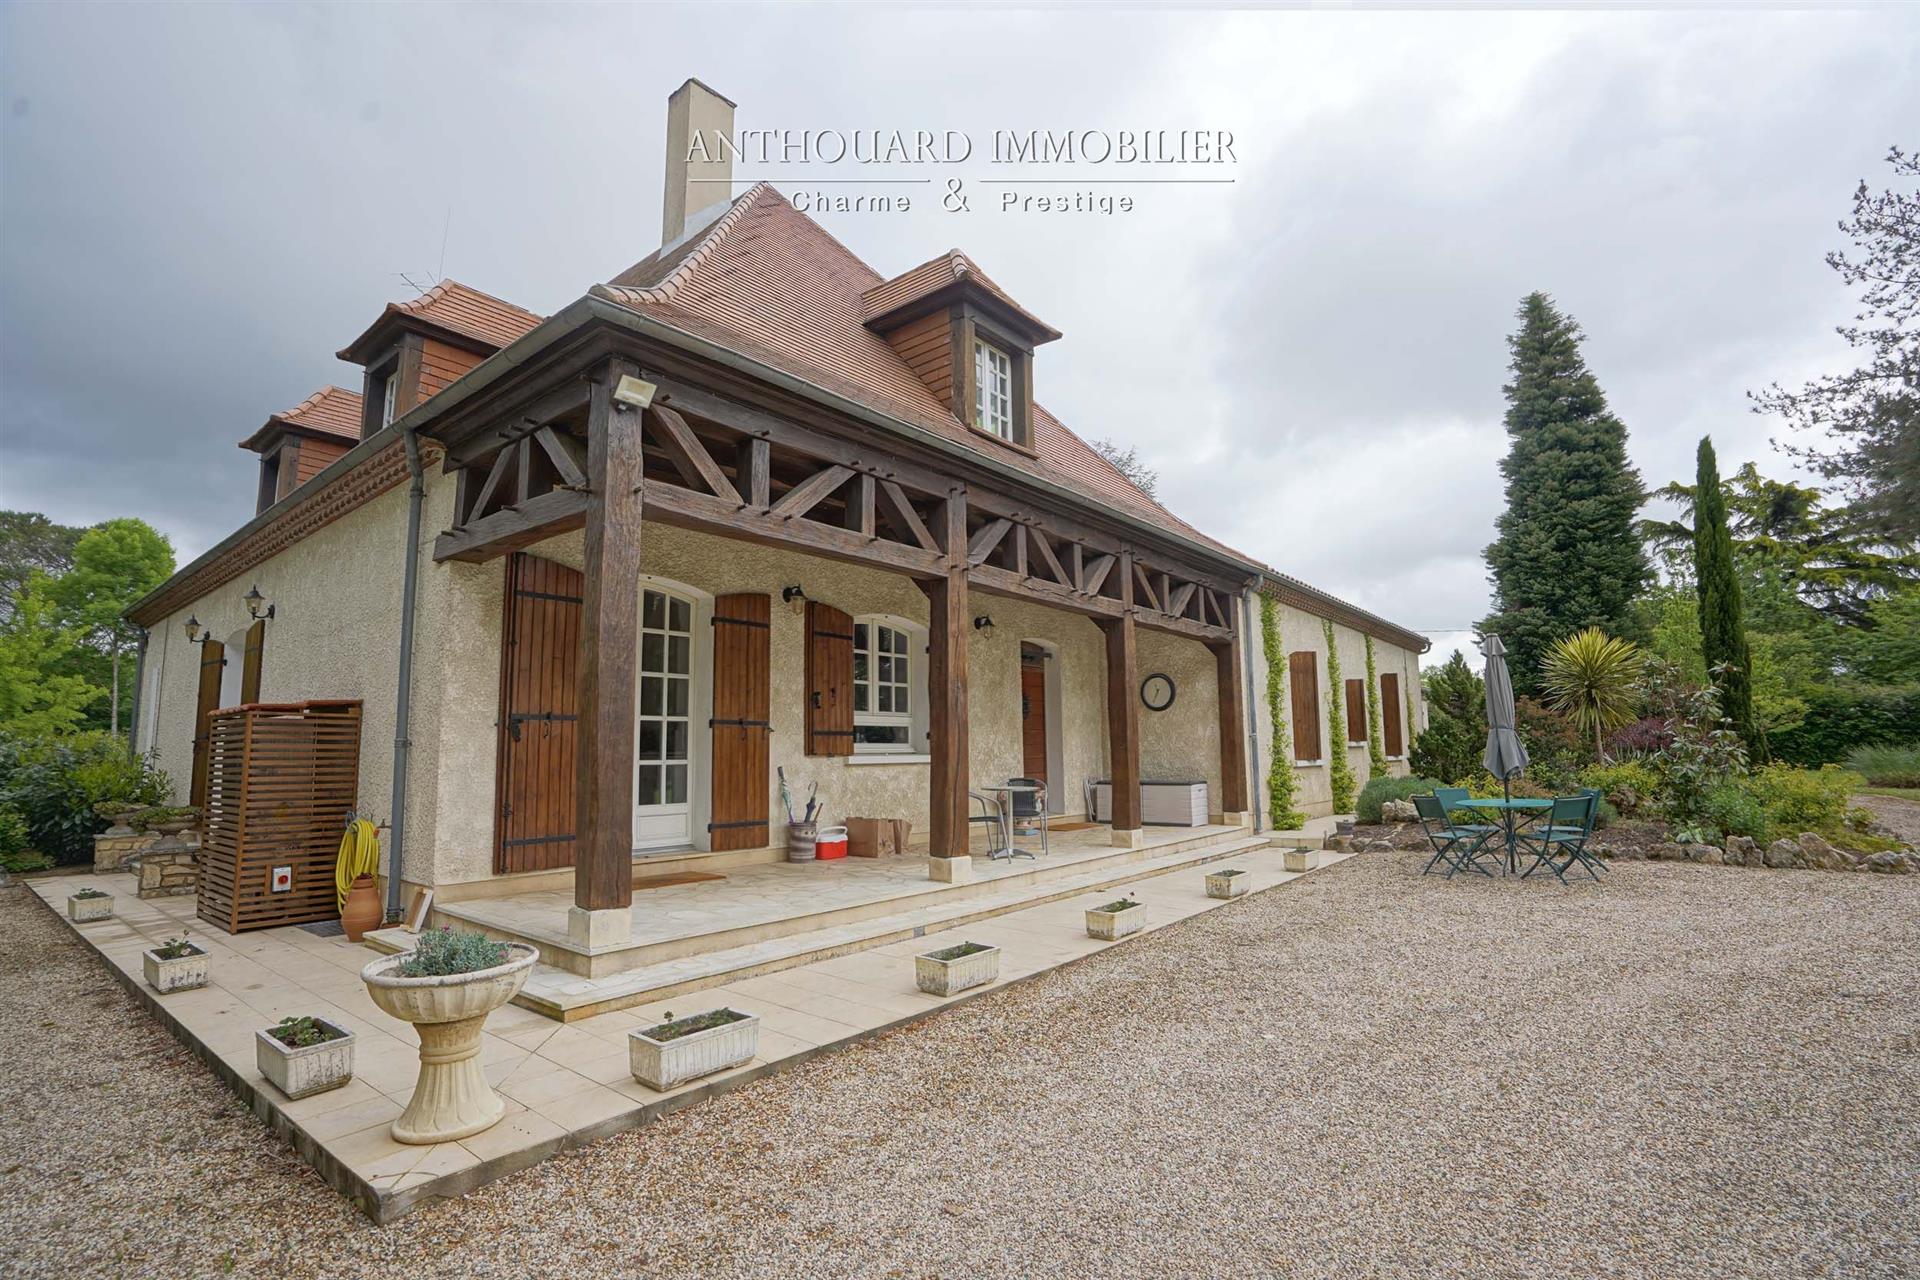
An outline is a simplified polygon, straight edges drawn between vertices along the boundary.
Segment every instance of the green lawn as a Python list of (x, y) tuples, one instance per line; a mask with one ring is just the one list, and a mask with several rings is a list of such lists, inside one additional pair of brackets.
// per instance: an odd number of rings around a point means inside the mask
[(1864, 789), (1865, 794), (1875, 795), (1920, 802), (1920, 788), (1880, 787), (1870, 787)]

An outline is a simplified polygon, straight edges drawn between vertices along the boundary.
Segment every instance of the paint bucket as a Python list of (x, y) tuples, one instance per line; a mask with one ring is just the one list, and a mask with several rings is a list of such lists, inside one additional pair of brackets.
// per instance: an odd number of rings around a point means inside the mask
[(815, 857), (820, 860), (825, 860), (845, 858), (848, 853), (848, 834), (846, 826), (835, 826), (819, 829), (815, 845)]
[(797, 862), (816, 860), (816, 846), (817, 824), (812, 822), (789, 823), (787, 830), (788, 846), (788, 860)]

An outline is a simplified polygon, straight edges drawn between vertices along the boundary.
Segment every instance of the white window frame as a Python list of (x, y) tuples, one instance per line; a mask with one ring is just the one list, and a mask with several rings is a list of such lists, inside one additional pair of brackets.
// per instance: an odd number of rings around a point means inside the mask
[[(920, 624), (893, 615), (873, 614), (854, 618), (855, 637), (866, 634), (866, 646), (855, 640), (854, 726), (906, 728), (905, 743), (872, 743), (855, 740), (854, 755), (867, 756), (921, 755), (928, 751), (926, 695), (926, 629)], [(907, 678), (887, 681), (894, 702), (903, 692), (909, 704), (904, 713), (895, 706), (884, 712), (877, 709), (880, 661), (884, 657), (894, 662), (906, 661)], [(875, 646), (882, 629), (900, 638), (902, 645), (883, 652)], [(859, 672), (863, 656), (867, 677), (862, 679)]]
[(1014, 369), (1012, 355), (989, 342), (976, 339), (974, 357), (975, 423), (980, 430), (1010, 442), (1015, 442), (1014, 403)]
[(389, 426), (394, 419), (397, 399), (398, 373), (398, 362), (387, 373), (384, 384), (380, 427)]

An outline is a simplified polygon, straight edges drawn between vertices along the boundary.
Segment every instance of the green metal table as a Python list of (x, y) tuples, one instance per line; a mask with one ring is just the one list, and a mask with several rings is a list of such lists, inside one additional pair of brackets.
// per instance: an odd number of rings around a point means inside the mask
[(1539, 812), (1551, 810), (1554, 801), (1549, 799), (1527, 798), (1472, 798), (1462, 801), (1454, 801), (1449, 807), (1492, 811), (1497, 814), (1503, 828), (1507, 857), (1507, 872), (1518, 872), (1518, 836), (1522, 824), (1519, 820), (1522, 815), (1537, 816)]

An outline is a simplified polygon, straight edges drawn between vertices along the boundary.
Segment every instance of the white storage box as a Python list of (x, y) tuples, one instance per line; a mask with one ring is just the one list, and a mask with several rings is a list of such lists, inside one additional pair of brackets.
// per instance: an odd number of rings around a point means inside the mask
[[(1209, 818), (1209, 790), (1206, 781), (1170, 781), (1156, 780), (1141, 783), (1142, 822), (1151, 825), (1196, 826), (1207, 825)], [(1097, 822), (1111, 822), (1111, 783), (1107, 780), (1095, 780), (1091, 783), (1093, 811), (1090, 819)]]

